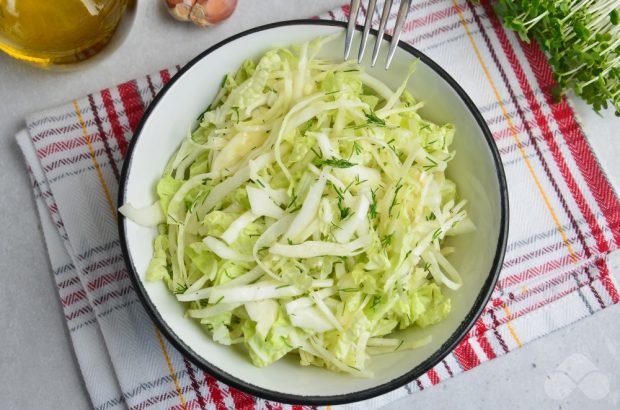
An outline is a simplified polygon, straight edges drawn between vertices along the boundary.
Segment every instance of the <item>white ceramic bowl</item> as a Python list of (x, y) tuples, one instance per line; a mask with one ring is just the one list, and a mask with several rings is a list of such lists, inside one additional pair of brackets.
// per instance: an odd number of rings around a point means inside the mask
[[(454, 145), (457, 155), (450, 164), (448, 174), (456, 182), (460, 196), (469, 200), (467, 211), (477, 227), (476, 232), (450, 240), (458, 250), (450, 259), (462, 275), (465, 284), (458, 292), (449, 292), (453, 308), (448, 318), (434, 327), (405, 331), (404, 336), (417, 338), (432, 332), (433, 342), (417, 350), (400, 352), (373, 358), (369, 367), (376, 375), (370, 379), (360, 379), (314, 367), (302, 367), (293, 358), (282, 360), (267, 368), (256, 368), (240, 350), (212, 342), (192, 320), (183, 317), (183, 308), (161, 282), (153, 283), (144, 281), (144, 273), (152, 254), (152, 243), (157, 230), (140, 227), (120, 216), (119, 224), (122, 246), (135, 288), (153, 319), (172, 343), (196, 364), (222, 381), (257, 396), (283, 402), (319, 405), (344, 403), (370, 398), (387, 392), (415, 379), (442, 360), (457, 344), (476, 321), (489, 298), (499, 273), (505, 249), (508, 221), (508, 199), (504, 174), (497, 150), (487, 126), (472, 101), (450, 76), (426, 56), (402, 42), (390, 69), (364, 67), (367, 71), (395, 89), (401, 83), (410, 64), (418, 57), (421, 61), (409, 87), (413, 95), (426, 103), (422, 116), (438, 123), (452, 122), (457, 130)], [(175, 76), (150, 106), (131, 143), (123, 172), (118, 206), (130, 201), (135, 206), (146, 206), (156, 200), (154, 188), (168, 160), (186, 135), (187, 129), (215, 96), (224, 75), (237, 69), (246, 58), (260, 56), (269, 49), (302, 42), (320, 36), (344, 31), (344, 24), (333, 22), (309, 20), (275, 23), (250, 30), (217, 44), (194, 59)], [(324, 47), (321, 57), (342, 60), (343, 41), (335, 41)], [(386, 61), (383, 54), (378, 61)]]

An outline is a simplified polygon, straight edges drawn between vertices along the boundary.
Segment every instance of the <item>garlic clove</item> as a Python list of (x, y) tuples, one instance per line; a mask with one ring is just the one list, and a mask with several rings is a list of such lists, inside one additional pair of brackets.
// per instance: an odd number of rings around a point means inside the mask
[(207, 26), (216, 24), (228, 18), (234, 11), (237, 5), (237, 0), (197, 0), (191, 10), (190, 15), (191, 21), (197, 25), (202, 26)]
[(165, 0), (168, 10), (173, 17), (178, 20), (183, 21), (190, 21), (190, 13), (192, 8), (195, 4), (197, 0)]

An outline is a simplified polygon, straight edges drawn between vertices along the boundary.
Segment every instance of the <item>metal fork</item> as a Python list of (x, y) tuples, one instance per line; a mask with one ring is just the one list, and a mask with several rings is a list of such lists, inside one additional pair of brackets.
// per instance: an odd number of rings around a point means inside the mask
[[(411, 0), (401, 0), (387, 58), (385, 69), (387, 70), (391, 63), (399, 41), (400, 36), (410, 8)], [(344, 60), (348, 60), (350, 53), (357, 19), (360, 7), (361, 0), (351, 0), (349, 17), (345, 42)], [(385, 0), (384, 6), (381, 16), (379, 28), (371, 60), (371, 66), (375, 66), (384, 34), (387, 21), (389, 17), (393, 2), (393, 0)], [(369, 33), (374, 15), (376, 6), (376, 0), (369, 0), (364, 28), (358, 55), (358, 62), (361, 62), (364, 55)]]

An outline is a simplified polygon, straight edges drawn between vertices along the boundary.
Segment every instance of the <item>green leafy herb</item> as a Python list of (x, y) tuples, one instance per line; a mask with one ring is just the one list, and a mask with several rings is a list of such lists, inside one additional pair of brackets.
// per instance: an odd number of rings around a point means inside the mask
[(371, 203), (369, 207), (369, 214), (371, 219), (372, 219), (376, 218), (377, 214), (377, 204), (376, 191), (379, 189), (377, 188), (373, 190), (371, 190)]
[(352, 146), (352, 156), (353, 154), (358, 155), (362, 152), (362, 149), (359, 143), (355, 141)]
[(357, 129), (366, 128), (371, 126), (380, 127), (385, 127), (386, 125), (385, 120), (380, 118), (373, 112), (367, 113), (369, 112), (364, 113), (367, 119), (366, 123), (350, 127), (348, 128)]
[(194, 206), (196, 201), (193, 201), (185, 200), (185, 205), (188, 212), (192, 212)]
[(378, 117), (376, 115), (374, 112), (366, 113), (364, 114), (367, 118), (369, 124), (371, 124), (379, 126), (386, 126), (385, 120)]
[(393, 146), (394, 141), (395, 143), (395, 139), (391, 139), (391, 140), (387, 142), (388, 147), (393, 151), (396, 156), (400, 156), (399, 155), (394, 144)]
[(392, 244), (393, 236), (393, 232), (392, 234), (388, 234), (382, 237), (381, 240), (381, 244), (383, 248), (386, 248)]
[(322, 159), (320, 164), (324, 165), (331, 166), (335, 168), (349, 168), (354, 166), (358, 164), (352, 163), (344, 159), (339, 159), (332, 158), (328, 159)]
[(502, 19), (505, 26), (517, 32), (521, 39), (527, 42), (535, 39), (549, 56), (549, 61), (554, 71), (557, 87), (553, 90), (555, 97), (559, 99), (568, 89), (572, 89), (598, 112), (610, 106), (615, 107), (616, 115), (620, 115), (620, 36), (618, 2), (613, 0), (585, 0), (581, 1), (565, 0), (550, 1), (512, 0), (498, 0), (495, 5), (496, 12)]
[(310, 147), (311, 151), (315, 154), (317, 158), (322, 159), (323, 157), (322, 152), (319, 147), (319, 149), (318, 153), (314, 147)]
[(399, 204), (397, 201), (397, 196), (400, 190), (402, 189), (403, 185), (399, 180), (395, 188), (394, 195), (392, 199), (392, 201), (388, 210), (388, 216), (391, 217), (392, 211), (393, 208)]
[(288, 209), (294, 206), (297, 199), (297, 196), (294, 189), (293, 189), (290, 202), (289, 203), (286, 208)]
[(344, 198), (344, 194), (339, 188), (334, 185), (332, 185), (333, 188), (338, 198), (338, 199), (343, 200)]
[(307, 121), (306, 121), (304, 125), (301, 127), (300, 128), (300, 134), (303, 135), (311, 128), (316, 120), (315, 119), (311, 119)]
[(375, 311), (376, 307), (381, 301), (381, 297), (377, 295), (376, 294), (373, 298), (372, 303), (370, 307), (373, 311)]
[(352, 181), (347, 185), (343, 191), (343, 193), (346, 193), (351, 187), (354, 183), (355, 182), (354, 180)]
[(423, 166), (423, 169), (426, 171), (428, 171), (434, 168), (438, 165), (436, 161), (431, 158), (427, 156), (426, 159), (432, 164)]
[(181, 294), (187, 291), (188, 287), (186, 284), (178, 284), (178, 286), (174, 289), (174, 293), (177, 294)]
[(355, 185), (357, 186), (368, 181), (367, 179), (363, 180), (360, 180), (360, 179), (359, 175), (356, 175), (354, 181), (355, 181)]
[(351, 210), (350, 207), (345, 207), (343, 201), (340, 197), (337, 202), (337, 205), (340, 212), (340, 216), (341, 220), (343, 220), (347, 218), (350, 214)]

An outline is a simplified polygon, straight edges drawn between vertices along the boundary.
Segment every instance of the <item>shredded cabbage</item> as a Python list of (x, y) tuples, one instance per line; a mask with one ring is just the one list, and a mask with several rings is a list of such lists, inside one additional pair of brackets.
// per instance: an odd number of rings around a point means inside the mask
[(297, 47), (272, 49), (256, 62), (247, 60), (236, 74), (227, 75), (214, 102), (199, 119), (199, 124), (171, 159), (157, 187), (158, 202), (142, 211), (127, 205), (120, 211), (144, 226), (160, 223), (152, 260), (146, 272), (146, 280), (163, 280), (180, 301), (188, 306), (187, 315), (200, 323), (217, 343), (243, 345), (255, 366), (267, 366), (288, 354), (297, 354), (302, 365), (313, 365), (362, 377), (373, 375), (366, 369), (370, 356), (414, 348), (430, 342), (430, 337), (405, 341), (395, 330), (436, 325), (449, 314), (451, 305), (444, 289), (456, 290), (463, 284), (458, 272), (444, 255), (455, 250), (442, 247), (445, 236), (469, 233), (475, 228), (445, 171), (455, 153), (449, 149), (456, 132), (451, 124), (437, 125), (419, 116), (418, 109), (423, 106), (406, 91), (407, 80), (395, 91), (350, 62), (338, 64), (316, 58), (317, 50), (330, 38), (321, 38)]

